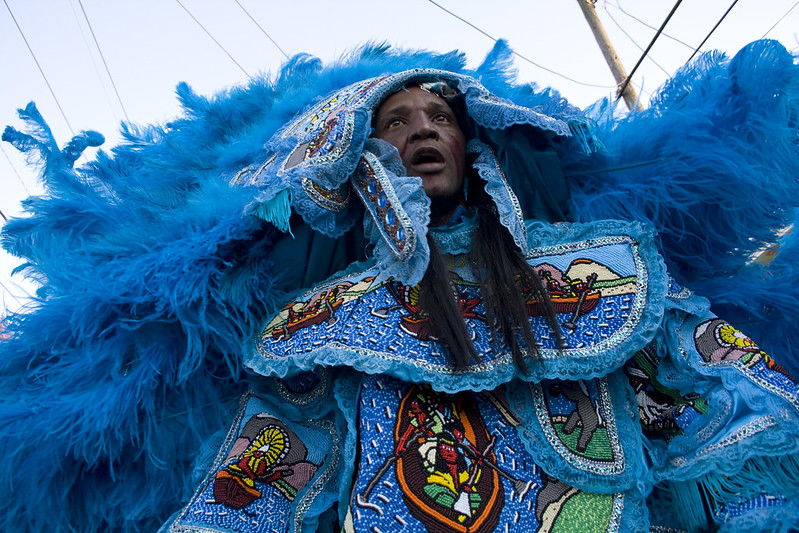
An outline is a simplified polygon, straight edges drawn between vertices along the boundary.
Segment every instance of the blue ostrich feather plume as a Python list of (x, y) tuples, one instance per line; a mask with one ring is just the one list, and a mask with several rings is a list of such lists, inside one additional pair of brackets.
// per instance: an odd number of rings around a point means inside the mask
[[(658, 229), (661, 247), (672, 275), (681, 283), (712, 300), (716, 312), (742, 328), (770, 352), (777, 354), (795, 373), (799, 368), (799, 353), (790, 347), (799, 332), (794, 319), (798, 288), (788, 278), (796, 266), (790, 241), (783, 242), (782, 257), (768, 268), (751, 264), (754, 255), (781, 242), (781, 234), (795, 222), (799, 205), (799, 123), (799, 70), (794, 57), (775, 41), (755, 41), (731, 58), (716, 52), (708, 52), (678, 72), (653, 98), (650, 109), (614, 119), (610, 105), (598, 106), (597, 133), (607, 152), (583, 157), (575, 151), (563, 156), (571, 178), (571, 213), (579, 220), (614, 218), (648, 221)], [(778, 325), (772, 322), (775, 315), (784, 318)]]

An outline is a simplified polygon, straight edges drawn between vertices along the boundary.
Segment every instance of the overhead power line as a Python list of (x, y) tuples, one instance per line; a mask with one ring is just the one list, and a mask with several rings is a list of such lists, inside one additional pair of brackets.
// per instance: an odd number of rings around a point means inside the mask
[(630, 81), (645, 57), (646, 57), (654, 44), (657, 40), (668, 23), (682, 2), (682, 0), (677, 0), (677, 1), (668, 15), (657, 31), (653, 38), (624, 82), (619, 89), (617, 99), (621, 97), (625, 89), (629, 85)]
[(715, 31), (730, 12), (735, 5), (737, 4), (738, 0), (734, 0), (730, 6), (700, 44), (693, 52), (692, 54), (686, 62), (690, 62)]
[(226, 54), (229, 58), (245, 75), (245, 76), (250, 77), (249, 73), (242, 67), (224, 47), (220, 42), (216, 40), (213, 36), (200, 22), (184, 5), (180, 0), (175, 0), (181, 7), (221, 50)]
[(2, 152), (9, 164), (11, 168), (19, 180), (23, 188), (28, 195), (30, 195), (30, 191), (27, 188), (22, 178), (12, 162), (10, 158), (3, 148), (2, 144), (0, 144), (0, 152)]
[[(639, 45), (633, 37), (620, 25), (609, 11), (605, 9), (606, 13), (611, 20), (617, 27), (639, 50), (643, 51), (643, 47)], [(664, 72), (667, 76), (671, 74), (664, 68), (654, 59), (652, 57), (648, 57), (649, 60), (663, 72)]]
[[(606, 85), (593, 84), (579, 81), (537, 63), (513, 50), (513, 54), (525, 61), (541, 69), (574, 83), (584, 86), (602, 88), (607, 89), (614, 86)], [(431, 3), (455, 18), (466, 24), (496, 43), (497, 39), (470, 22), (461, 17), (432, 0), (427, 0)]]
[(245, 13), (252, 21), (287, 59), (289, 59), (288, 55), (277, 43), (264, 29), (255, 19), (244, 7), (238, 0), (234, 0), (235, 2)]
[(130, 122), (130, 120), (123, 102), (121, 98), (114, 80), (103, 53), (83, 5), (81, 0), (77, 0), (80, 7), (87, 25), (91, 34), (111, 84), (114, 92), (121, 107), (127, 122)]
[(51, 86), (26, 37), (15, 17), (7, 1), (3, 0), (6, 7), (20, 34), (28, 49), (54, 100), (72, 135), (76, 135), (62, 107)]
[(791, 11), (799, 5), (799, 1), (797, 1), (778, 21), (774, 23), (771, 27), (761, 38), (761, 39), (766, 37), (780, 22), (786, 18)]
[[(628, 17), (636, 21), (642, 25), (652, 30), (657, 30), (657, 28), (649, 24), (633, 15), (620, 6), (622, 5), (617, 0), (615, 4), (610, 6), (618, 9), (622, 13)], [(670, 35), (663, 31), (662, 36), (672, 40), (682, 45), (691, 50), (695, 49), (693, 46), (677, 38)], [(608, 2), (605, 2), (604, 5), (607, 11)]]

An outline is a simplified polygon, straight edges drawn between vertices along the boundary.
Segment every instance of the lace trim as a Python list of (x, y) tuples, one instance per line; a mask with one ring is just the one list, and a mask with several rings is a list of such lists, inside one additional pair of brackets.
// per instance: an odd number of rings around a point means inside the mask
[[(681, 376), (681, 383), (671, 382), (669, 386), (680, 385), (686, 390), (693, 390), (707, 399), (710, 411), (683, 429), (685, 434), (666, 443), (652, 442), (652, 456), (656, 466), (653, 472), (654, 479), (694, 479), (712, 472), (734, 473), (740, 470), (748, 459), (761, 456), (777, 456), (799, 453), (799, 410), (797, 406), (797, 386), (784, 375), (768, 366), (765, 359), (753, 356), (748, 365), (740, 360), (707, 362), (696, 348), (697, 337), (707, 340), (709, 333), (708, 322), (721, 322), (706, 310), (702, 315), (687, 315), (681, 312), (672, 314), (666, 322), (667, 342), (677, 347), (669, 358), (674, 370), (669, 373)], [(736, 352), (727, 352), (727, 356), (736, 357)]]
[[(430, 201), (422, 189), (420, 178), (404, 176), (404, 168), (395, 147), (379, 139), (368, 139), (365, 145), (364, 155), (366, 178), (354, 177), (354, 183), (360, 183), (355, 189), (371, 216), (364, 216), (364, 229), (366, 237), (375, 245), (374, 254), (379, 270), (379, 279), (393, 278), (409, 285), (415, 285), (421, 281), (429, 260), (429, 249), (426, 237), (430, 214)], [(370, 194), (370, 176), (378, 190)]]
[(528, 253), (528, 242), (523, 213), (517, 197), (510, 187), (504, 174), (492, 150), (485, 144), (473, 138), (467, 145), (467, 153), (478, 154), (473, 166), (477, 170), (479, 175), (486, 183), (486, 192), (490, 195), (497, 207), (500, 221), (505, 228), (507, 228), (517, 246), (524, 255)]
[(444, 253), (455, 255), (468, 253), (471, 249), (471, 244), (477, 229), (477, 222), (474, 216), (468, 215), (463, 221), (451, 226), (439, 226), (429, 228), (430, 235), (434, 239), (440, 250)]

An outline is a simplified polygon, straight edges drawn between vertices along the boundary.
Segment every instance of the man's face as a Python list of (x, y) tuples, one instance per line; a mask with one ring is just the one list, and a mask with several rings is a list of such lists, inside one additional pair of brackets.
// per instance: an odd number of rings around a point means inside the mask
[(377, 112), (374, 122), (375, 136), (397, 147), (408, 175), (422, 177), (424, 192), (432, 199), (461, 199), (465, 166), (465, 139), (454, 113), (443, 98), (417, 87), (398, 92), (386, 99)]

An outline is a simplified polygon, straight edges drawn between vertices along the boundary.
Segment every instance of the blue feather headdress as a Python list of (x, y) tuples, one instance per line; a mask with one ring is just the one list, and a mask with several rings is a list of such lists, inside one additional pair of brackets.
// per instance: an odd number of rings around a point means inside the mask
[[(758, 42), (731, 59), (710, 53), (677, 74), (647, 111), (620, 118), (598, 114), (595, 123), (552, 91), (512, 83), (509, 49), (501, 42), (478, 69), (466, 70), (463, 55), (399, 51), (380, 46), (366, 47), (328, 67), (304, 54), (289, 61), (275, 79), (262, 78), (210, 98), (199, 97), (183, 84), (178, 89), (185, 116), (163, 127), (126, 128), (124, 143), (79, 169), (72, 168), (82, 149), (102, 142), (96, 133), (81, 134), (61, 150), (33, 105), (22, 113), (30, 132), (7, 129), (3, 137), (21, 149), (39, 153), (46, 193), (25, 201), (26, 217), (7, 222), (1, 239), (6, 250), (27, 260), (24, 271), (42, 284), (33, 307), (6, 320), (9, 338), (0, 345), (0, 444), (5, 460), (0, 468), (3, 529), (152, 530), (191, 493), (193, 460), (201, 443), (226, 424), (242, 386), (242, 360), (261, 321), (293, 292), (342, 268), (363, 250), (363, 234), (336, 240), (314, 231), (279, 188), (230, 187), (228, 181), (268, 160), (271, 139), (320, 97), (365, 79), (422, 67), (471, 76), (491, 93), (563, 122), (580, 135), (559, 137), (550, 144), (563, 163), (572, 197), (567, 210), (576, 221), (619, 217), (648, 221), (658, 229), (664, 252), (676, 277), (720, 304), (765, 348), (795, 364), (797, 326), (794, 322), (796, 247), (793, 236), (782, 239), (779, 256), (767, 267), (750, 261), (751, 256), (796, 219), (797, 133), (799, 73), (792, 57), (775, 42)], [(249, 216), (257, 197), (260, 217)]]

